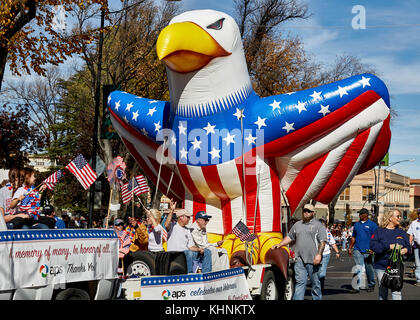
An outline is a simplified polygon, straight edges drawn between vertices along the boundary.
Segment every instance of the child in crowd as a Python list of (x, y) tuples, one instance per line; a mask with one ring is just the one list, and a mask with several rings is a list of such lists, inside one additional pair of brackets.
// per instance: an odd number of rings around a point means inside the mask
[[(36, 229), (49, 229), (46, 225), (38, 222), (40, 207), (40, 193), (47, 187), (44, 185), (40, 186), (39, 193), (34, 187), (35, 179), (35, 171), (30, 168), (26, 168), (24, 172), (22, 186), (17, 189), (13, 196), (10, 207), (12, 209), (16, 209), (16, 213), (21, 214), (19, 217), (12, 220), (13, 229), (29, 229), (27, 228)], [(22, 170), (20, 173), (20, 178), (22, 178)]]

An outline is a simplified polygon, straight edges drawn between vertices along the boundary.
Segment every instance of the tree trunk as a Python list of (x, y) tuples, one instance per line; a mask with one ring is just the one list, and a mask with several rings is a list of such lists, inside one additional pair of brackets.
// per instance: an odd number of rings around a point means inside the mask
[(1, 93), (2, 83), (6, 67), (8, 51), (7, 48), (4, 48), (0, 46), (0, 91)]

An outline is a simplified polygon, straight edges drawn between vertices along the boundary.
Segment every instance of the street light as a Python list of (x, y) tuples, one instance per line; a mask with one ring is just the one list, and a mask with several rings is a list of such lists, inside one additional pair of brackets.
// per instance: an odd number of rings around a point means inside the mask
[[(378, 175), (376, 178), (376, 173), (374, 168), (375, 180), (375, 202), (376, 200), (375, 207), (375, 214), (374, 218), (377, 219), (377, 215), (379, 214), (379, 204), (378, 202), (380, 177), (381, 163), (382, 162), (379, 162)], [(416, 160), (414, 159), (404, 159), (406, 160), (402, 160), (392, 163), (392, 164), (385, 167), (385, 170), (397, 164), (404, 162), (413, 162)]]
[(403, 160), (395, 162), (390, 165), (389, 164), (386, 168), (388, 169), (393, 166), (400, 163), (405, 162), (413, 162), (416, 160), (414, 159), (406, 159), (408, 160)]

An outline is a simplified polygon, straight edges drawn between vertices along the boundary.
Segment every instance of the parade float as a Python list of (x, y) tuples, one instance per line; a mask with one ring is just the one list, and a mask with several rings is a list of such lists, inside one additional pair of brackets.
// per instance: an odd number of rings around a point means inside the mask
[[(123, 266), (124, 279), (122, 296), (128, 299), (248, 299), (253, 296), (269, 299), (290, 297), (289, 256), (288, 248), (271, 249), (274, 244), (280, 243), (286, 231), (283, 208), (289, 209), (289, 217), (310, 201), (328, 203), (341, 193), (355, 175), (373, 168), (387, 152), (390, 141), (390, 105), (388, 91), (382, 81), (372, 74), (359, 75), (311, 89), (260, 98), (254, 91), (248, 71), (238, 27), (230, 15), (212, 10), (198, 10), (183, 13), (173, 18), (170, 23), (159, 35), (156, 46), (158, 58), (166, 65), (171, 101), (159, 101), (149, 97), (139, 97), (123, 91), (113, 91), (107, 99), (113, 126), (149, 180), (164, 194), (194, 214), (202, 210), (213, 216), (207, 226), (210, 243), (221, 240), (230, 257), (230, 269), (204, 274), (186, 274), (185, 258), (182, 253), (166, 252), (156, 256), (144, 251), (127, 254)], [(0, 299), (32, 299), (81, 298), (109, 299), (117, 297), (118, 288), (119, 240), (114, 230), (101, 229), (81, 230), (0, 230), (1, 279)], [(242, 241), (232, 230), (242, 222), (253, 236), (250, 241)], [(67, 169), (76, 175), (86, 190), (91, 182), (81, 181), (74, 166)]]
[[(107, 99), (113, 126), (150, 181), (165, 195), (181, 203), (183, 207), (194, 213), (203, 210), (213, 217), (207, 225), (210, 242), (225, 240), (222, 246), (229, 252), (231, 267), (246, 266), (256, 280), (254, 293), (264, 295), (261, 287), (273, 286), (281, 295), (287, 282), (289, 253), (287, 248), (270, 249), (282, 240), (282, 207), (287, 207), (292, 215), (311, 200), (327, 204), (342, 192), (355, 175), (373, 168), (388, 151), (390, 140), (390, 104), (388, 91), (383, 82), (372, 74), (363, 74), (311, 89), (266, 97), (260, 97), (254, 92), (247, 68), (240, 32), (233, 18), (222, 12), (210, 10), (196, 10), (182, 13), (172, 19), (168, 26), (161, 31), (156, 44), (157, 56), (166, 66), (171, 101), (159, 101), (149, 97), (141, 97), (122, 91), (113, 91)], [(240, 220), (257, 236), (252, 242), (243, 242), (231, 232)]]

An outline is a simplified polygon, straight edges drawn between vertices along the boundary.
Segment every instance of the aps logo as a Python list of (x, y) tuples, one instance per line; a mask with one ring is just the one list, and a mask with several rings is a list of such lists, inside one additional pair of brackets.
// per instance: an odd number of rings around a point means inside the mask
[(58, 275), (63, 273), (64, 271), (62, 266), (49, 266), (45, 264), (40, 267), (39, 271), (42, 277), (42, 278), (46, 278), (48, 275), (53, 276), (58, 276)]
[(47, 277), (49, 269), (47, 265), (43, 265), (41, 266), (39, 271), (42, 277), (45, 278)]
[(163, 300), (168, 300), (170, 298), (171, 294), (172, 293), (168, 290), (164, 290), (162, 293), (162, 296)]
[(183, 290), (178, 291), (174, 290), (171, 292), (171, 291), (167, 289), (166, 289), (162, 292), (162, 296), (163, 300), (167, 300), (171, 298), (176, 299), (186, 297), (186, 292), (187, 291)]

